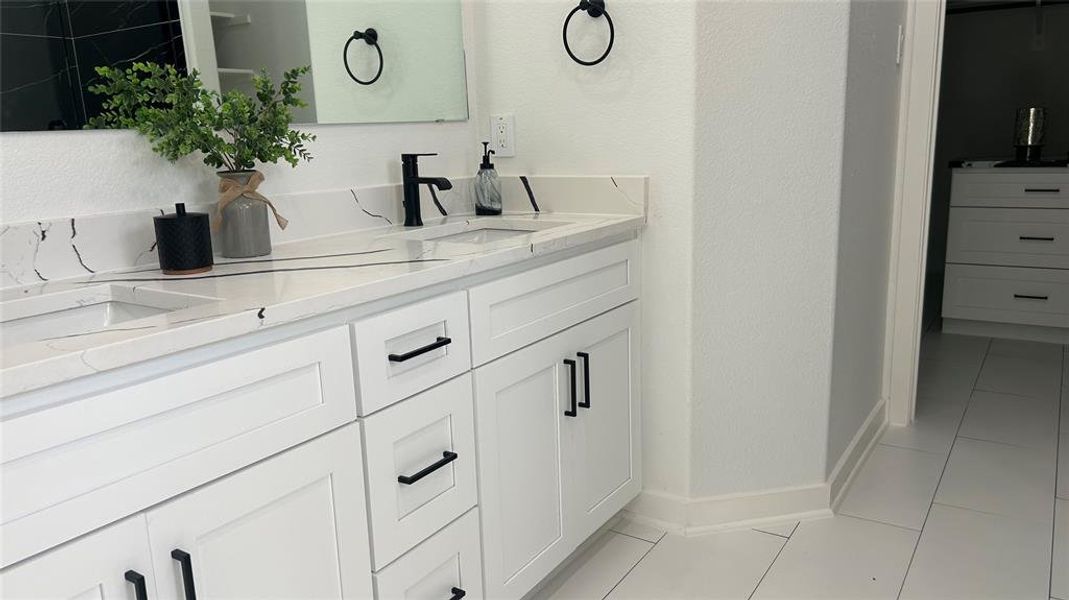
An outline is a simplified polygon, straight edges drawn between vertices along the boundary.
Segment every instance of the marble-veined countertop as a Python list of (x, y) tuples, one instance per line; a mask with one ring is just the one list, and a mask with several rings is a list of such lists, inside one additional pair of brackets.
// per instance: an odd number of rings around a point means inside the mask
[(107, 329), (4, 346), (0, 352), (0, 397), (6, 397), (284, 324), (521, 262), (528, 259), (637, 231), (646, 220), (640, 215), (571, 214), (559, 213), (508, 214), (503, 217), (452, 216), (425, 220), (425, 227), (446, 226), (464, 229), (483, 219), (502, 219), (519, 224), (537, 222), (561, 223), (553, 227), (491, 242), (424, 241), (407, 238), (411, 231), (399, 226), (353, 232), (277, 245), (270, 257), (220, 262), (208, 273), (181, 277), (165, 276), (156, 268), (134, 269), (5, 289), (1, 296), (4, 321), (33, 303), (35, 312), (41, 312), (41, 303), (55, 303), (58, 310), (73, 295), (113, 287), (134, 298), (171, 293), (200, 297), (194, 305), (143, 318), (123, 321)]

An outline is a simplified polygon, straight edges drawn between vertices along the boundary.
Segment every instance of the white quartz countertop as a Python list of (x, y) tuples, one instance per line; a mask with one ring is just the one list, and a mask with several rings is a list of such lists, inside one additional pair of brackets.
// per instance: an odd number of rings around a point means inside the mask
[[(76, 297), (96, 294), (114, 298), (161, 298), (172, 294), (182, 298), (195, 297), (195, 304), (150, 316), (125, 320), (105, 329), (4, 345), (0, 359), (0, 398), (10, 396), (208, 344), (517, 263), (535, 257), (638, 231), (644, 222), (643, 216), (557, 213), (508, 214), (502, 217), (452, 216), (425, 220), (424, 234), (398, 226), (359, 231), (277, 245), (271, 256), (242, 260), (219, 259), (212, 272), (188, 276), (163, 276), (157, 267), (112, 272), (3, 290), (4, 321), (31, 307), (38, 314), (51, 303), (59, 310)], [(423, 241), (412, 236), (461, 233), (495, 225), (499, 228), (547, 228), (499, 239), (479, 240), (479, 236), (454, 236), (444, 241)]]

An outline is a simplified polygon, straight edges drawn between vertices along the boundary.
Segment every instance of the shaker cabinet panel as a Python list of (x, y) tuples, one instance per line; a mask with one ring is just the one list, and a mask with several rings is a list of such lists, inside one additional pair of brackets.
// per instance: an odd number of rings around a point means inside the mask
[(520, 598), (552, 570), (573, 550), (570, 517), (564, 503), (568, 493), (559, 457), (563, 443), (561, 418), (567, 401), (567, 370), (562, 361), (566, 352), (563, 338), (555, 336), (476, 370), (476, 426), (479, 451), (479, 476), (486, 596), (492, 598)]
[(580, 403), (577, 418), (571, 421), (573, 447), (564, 460), (564, 464), (576, 471), (572, 477), (579, 539), (588, 537), (629, 502), (640, 490), (640, 429), (638, 393), (639, 364), (638, 359), (638, 305), (632, 303), (578, 326), (575, 331)]
[(139, 585), (150, 598), (156, 598), (156, 587), (152, 569), (148, 536), (143, 515), (136, 515), (37, 556), (0, 572), (0, 597), (10, 600), (37, 599), (60, 600), (137, 600)]
[(147, 513), (153, 564), (157, 573), (159, 598), (175, 599), (188, 598), (185, 587), (192, 580), (197, 598), (371, 598), (371, 573), (358, 428), (354, 423), (160, 506)]
[(374, 569), (380, 569), (454, 519), (472, 508), (477, 502), (476, 465), (471, 374), (465, 374), (373, 415), (362, 421), (363, 428)]
[(447, 600), (454, 598), (469, 600), (478, 600), (483, 598), (478, 509), (473, 509), (379, 572), (374, 575), (376, 600)]
[(479, 445), (480, 506), (483, 522), (483, 555), (487, 597), (520, 598), (562, 562), (575, 548), (635, 497), (640, 489), (638, 367), (638, 303), (632, 302), (486, 365), (476, 370), (476, 428)]

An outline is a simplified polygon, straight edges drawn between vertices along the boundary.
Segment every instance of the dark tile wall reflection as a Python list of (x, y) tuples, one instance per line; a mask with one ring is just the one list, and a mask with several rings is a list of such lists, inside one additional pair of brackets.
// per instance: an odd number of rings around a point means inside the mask
[(96, 80), (95, 67), (103, 65), (126, 66), (135, 61), (149, 61), (173, 64), (184, 70), (185, 60), (176, 0), (0, 0), (0, 131), (26, 131), (56, 129), (79, 129), (100, 110), (101, 99), (85, 88)]

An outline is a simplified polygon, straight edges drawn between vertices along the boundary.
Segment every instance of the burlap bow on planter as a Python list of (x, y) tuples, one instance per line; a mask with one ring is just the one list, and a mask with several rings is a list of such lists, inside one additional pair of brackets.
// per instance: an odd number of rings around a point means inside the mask
[(256, 190), (265, 179), (260, 171), (240, 171), (238, 172), (220, 172), (219, 195), (214, 226), (220, 233), (223, 257), (242, 258), (266, 255), (271, 252), (270, 233), (267, 217), (267, 208), (271, 211), (280, 228), (285, 230), (289, 221), (281, 216), (271, 201)]

